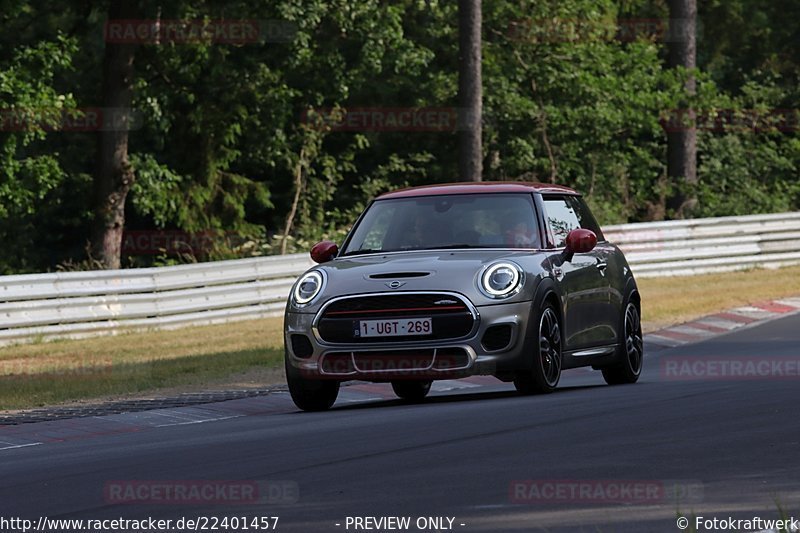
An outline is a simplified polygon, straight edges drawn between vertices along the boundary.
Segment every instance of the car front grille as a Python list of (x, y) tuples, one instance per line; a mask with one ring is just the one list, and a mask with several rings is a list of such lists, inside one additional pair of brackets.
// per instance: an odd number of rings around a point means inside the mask
[[(409, 293), (405, 294), (383, 294), (341, 298), (330, 303), (324, 310), (317, 324), (318, 334), (323, 341), (333, 343), (355, 343), (398, 342), (455, 339), (467, 336), (472, 330), (475, 318), (467, 303), (462, 297), (446, 293)], [(425, 335), (410, 335), (383, 337), (361, 337), (357, 334), (361, 320), (403, 319), (426, 318), (432, 318), (432, 333)]]

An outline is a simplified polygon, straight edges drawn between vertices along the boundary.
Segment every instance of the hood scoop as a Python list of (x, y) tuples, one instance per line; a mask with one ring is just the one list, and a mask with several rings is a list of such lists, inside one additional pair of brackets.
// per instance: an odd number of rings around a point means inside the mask
[(388, 273), (380, 273), (368, 275), (370, 279), (391, 279), (414, 278), (424, 277), (431, 274), (431, 272), (392, 272)]

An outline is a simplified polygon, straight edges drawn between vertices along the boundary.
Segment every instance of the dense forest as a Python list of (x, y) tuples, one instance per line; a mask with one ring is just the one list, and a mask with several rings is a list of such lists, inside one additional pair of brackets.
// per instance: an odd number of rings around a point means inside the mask
[[(99, 267), (92, 245), (96, 213), (103, 191), (95, 178), (110, 153), (126, 150), (119, 196), (110, 195), (125, 209), (122, 266), (131, 267), (299, 251), (322, 237), (339, 239), (366, 203), (378, 193), (401, 186), (458, 180), (457, 135), (462, 119), (458, 107), (458, 2), (447, 0), (193, 0), (120, 2), (81, 0), (0, 0), (0, 274)], [(557, 182), (581, 190), (603, 223), (795, 210), (800, 204), (800, 144), (797, 102), (800, 98), (800, 7), (798, 0), (700, 0), (697, 6), (697, 69), (668, 68), (669, 47), (676, 23), (665, 0), (493, 0), (483, 2), (482, 39), (483, 112), (482, 123), (483, 179)], [(667, 174), (667, 134), (689, 127), (697, 131), (697, 181), (672, 181)], [(107, 98), (109, 79), (125, 80), (116, 100)], [(678, 210), (667, 201), (678, 192), (694, 201)], [(694, 80), (694, 93), (686, 94), (686, 79)]]

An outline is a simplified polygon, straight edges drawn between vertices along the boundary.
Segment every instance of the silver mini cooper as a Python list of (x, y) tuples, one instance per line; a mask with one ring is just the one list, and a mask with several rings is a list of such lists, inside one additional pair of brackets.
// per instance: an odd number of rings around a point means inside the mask
[(632, 273), (620, 249), (605, 240), (601, 230), (579, 193), (566, 187), (531, 183), (486, 182), (417, 187), (384, 194), (372, 202), (359, 218), (340, 248), (327, 240), (314, 246), (310, 254), (317, 264), (298, 279), (291, 290), (285, 313), (285, 362), (288, 385), (295, 404), (303, 410), (324, 410), (334, 405), (342, 380), (389, 382), (400, 399), (421, 402), (435, 380), (488, 374), (511, 383), (523, 394), (553, 392), (564, 369), (586, 366), (601, 370), (607, 384), (636, 383), (641, 372), (643, 356), (639, 293)]

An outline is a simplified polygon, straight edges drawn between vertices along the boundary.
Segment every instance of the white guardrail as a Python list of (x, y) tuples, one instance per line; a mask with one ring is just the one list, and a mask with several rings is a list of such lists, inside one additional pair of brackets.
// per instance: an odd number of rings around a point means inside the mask
[[(281, 315), (291, 285), (298, 275), (313, 264), (307, 253), (156, 268), (21, 275), (0, 277), (0, 345), (54, 337), (80, 337), (116, 333), (130, 329), (164, 329)], [(636, 277), (676, 276), (764, 267), (774, 268), (800, 263), (800, 212), (791, 213), (630, 224), (604, 227), (606, 238), (622, 247)]]

